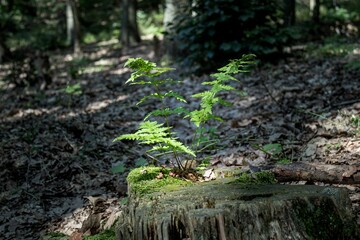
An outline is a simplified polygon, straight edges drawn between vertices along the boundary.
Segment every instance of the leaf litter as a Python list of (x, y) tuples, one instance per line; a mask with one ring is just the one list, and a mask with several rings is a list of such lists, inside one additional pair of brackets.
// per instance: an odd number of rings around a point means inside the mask
[[(94, 65), (102, 63), (98, 61), (97, 55), (110, 66), (96, 71), (85, 70), (75, 80), (68, 75), (70, 62), (64, 61), (66, 53), (52, 56), (54, 69), (53, 83), (44, 91), (14, 87), (11, 83), (1, 89), (0, 118), (0, 225), (1, 239), (38, 239), (44, 232), (53, 231), (80, 236), (99, 230), (92, 227), (100, 225), (108, 227), (121, 212), (122, 200), (126, 195), (126, 175), (129, 169), (147, 163), (145, 149), (132, 142), (111, 142), (119, 134), (133, 131), (148, 112), (157, 108), (158, 103), (135, 106), (137, 102), (148, 93), (148, 89), (124, 84), (131, 73), (122, 67), (128, 57), (141, 57), (148, 59), (150, 46), (146, 43), (122, 53), (118, 50), (105, 46), (85, 51), (84, 56), (92, 60)], [(218, 167), (242, 167), (246, 169), (275, 163), (281, 159), (266, 151), (271, 150), (293, 162), (299, 161), (324, 164), (355, 166), (343, 175), (349, 177), (358, 171), (360, 148), (359, 130), (351, 121), (352, 117), (360, 117), (360, 81), (355, 81), (358, 73), (346, 70), (343, 60), (330, 58), (319, 60), (295, 58), (278, 64), (255, 69), (250, 75), (240, 76), (241, 83), (233, 85), (247, 92), (247, 97), (231, 94), (224, 96), (225, 100), (232, 102), (234, 106), (229, 108), (219, 107), (215, 110), (226, 120), (215, 126), (215, 147), (203, 150), (204, 156), (210, 156), (210, 167), (206, 173), (206, 180), (215, 179), (214, 170)], [(181, 70), (176, 70), (171, 77), (184, 82), (175, 90), (185, 96), (193, 109), (197, 106), (198, 100), (188, 97), (204, 88), (201, 82), (209, 80), (209, 76), (179, 78)], [(186, 141), (191, 140), (193, 127), (183, 120), (172, 120), (179, 138)], [(360, 190), (358, 186), (346, 186), (350, 190), (354, 211), (360, 225)], [(81, 94), (68, 96), (64, 91), (70, 82), (81, 87)], [(101, 207), (95, 211), (94, 199), (101, 199)], [(85, 227), (90, 222), (91, 227)]]

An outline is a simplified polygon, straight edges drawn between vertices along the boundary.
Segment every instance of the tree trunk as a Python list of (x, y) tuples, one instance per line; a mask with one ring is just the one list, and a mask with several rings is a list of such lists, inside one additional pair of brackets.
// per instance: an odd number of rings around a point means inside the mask
[(166, 32), (170, 33), (171, 31), (171, 24), (174, 23), (174, 20), (176, 16), (177, 9), (176, 0), (166, 0), (165, 3), (165, 9), (163, 23), (165, 31)]
[(284, 0), (284, 25), (287, 26), (293, 26), (295, 23), (295, 0)]
[(121, 0), (121, 8), (122, 12), (121, 25), (121, 42), (124, 47), (127, 47), (132, 45), (141, 41), (141, 38), (139, 33), (136, 14), (137, 14), (137, 1), (135, 0)]
[(0, 64), (3, 63), (3, 62), (11, 57), (10, 54), (11, 54), (9, 49), (6, 45), (4, 39), (1, 35), (1, 31), (0, 33)]
[(313, 22), (317, 24), (320, 23), (320, 0), (310, 0), (310, 9), (312, 20)]
[(176, 18), (179, 14), (187, 14), (185, 11), (186, 8), (191, 6), (192, 2), (191, 0), (166, 0), (165, 5), (165, 9), (163, 23), (165, 31), (167, 34), (165, 37), (164, 41), (165, 49), (165, 53), (171, 58), (175, 59), (179, 53), (179, 49), (177, 47), (180, 43), (179, 44), (176, 39), (175, 41), (173, 37), (174, 35), (174, 31), (173, 27), (177, 25)]
[(81, 43), (80, 24), (78, 14), (78, 8), (77, 8), (75, 0), (67, 0), (66, 7), (67, 28), (67, 41), (68, 45), (72, 45), (74, 50), (74, 53), (77, 54), (81, 52), (80, 41)]
[(9, 24), (12, 12), (14, 9), (14, 0), (7, 0), (9, 1), (1, 2), (0, 5), (0, 9), (5, 11), (6, 13), (4, 18), (4, 15), (0, 22), (0, 64), (5, 60), (11, 58), (10, 54), (11, 54), (10, 50), (6, 44), (7, 36), (7, 34), (9, 34)]
[(73, 44), (74, 34), (73, 35), (74, 29), (74, 18), (72, 9), (71, 5), (70, 0), (68, 0), (66, 4), (66, 11), (67, 29), (67, 45), (70, 46)]
[(130, 195), (128, 206), (120, 217), (116, 232), (118, 240), (135, 240), (139, 239), (150, 240), (211, 239), (229, 240), (236, 239), (248, 240), (260, 239), (292, 239), (296, 240), (311, 239), (321, 239), (325, 240), (340, 239), (356, 239), (356, 225), (353, 219), (350, 200), (346, 189), (342, 188), (323, 187), (307, 185), (300, 186), (282, 185), (278, 184), (268, 185), (245, 186), (237, 183), (232, 179), (225, 178), (205, 183), (199, 183), (176, 190), (153, 193), (141, 197)]

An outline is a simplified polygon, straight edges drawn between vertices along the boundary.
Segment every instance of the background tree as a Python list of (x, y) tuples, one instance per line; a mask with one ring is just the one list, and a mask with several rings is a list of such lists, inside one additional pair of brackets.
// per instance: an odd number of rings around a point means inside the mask
[(312, 20), (313, 22), (318, 24), (320, 21), (320, 0), (310, 0), (310, 10), (312, 18)]
[(66, 5), (67, 33), (67, 44), (73, 46), (74, 52), (75, 54), (80, 53), (81, 50), (80, 45), (81, 39), (80, 28), (80, 24), (78, 10), (77, 3), (73, 0), (68, 0), (66, 1)]
[(179, 49), (176, 46), (180, 44), (178, 39), (174, 39), (173, 36), (175, 33), (176, 26), (179, 24), (179, 18), (183, 18), (185, 15), (190, 17), (190, 13), (188, 11), (192, 1), (190, 0), (165, 0), (165, 6), (163, 22), (164, 29), (165, 35), (164, 43), (165, 47), (165, 53), (171, 58), (176, 58), (179, 53)]
[(287, 26), (293, 26), (295, 23), (295, 15), (296, 11), (295, 5), (296, 7), (296, 1), (294, 0), (284, 0), (284, 25)]
[(137, 18), (136, 13), (137, 15), (137, 1), (135, 0), (121, 0), (120, 6), (121, 6), (122, 15), (121, 20), (121, 35), (120, 39), (123, 47), (124, 46), (126, 47), (130, 46), (135, 43), (139, 43), (141, 40), (138, 28)]

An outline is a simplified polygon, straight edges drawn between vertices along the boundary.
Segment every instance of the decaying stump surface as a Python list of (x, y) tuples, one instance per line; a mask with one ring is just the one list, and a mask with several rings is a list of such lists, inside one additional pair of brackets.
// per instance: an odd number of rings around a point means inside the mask
[(131, 196), (127, 210), (121, 217), (116, 231), (117, 239), (136, 240), (140, 239), (165, 240), (189, 239), (193, 240), (204, 239), (218, 239), (222, 240), (245, 239), (300, 239), (356, 239), (356, 226), (351, 211), (351, 205), (346, 188), (322, 187), (310, 185), (294, 186), (276, 184), (272, 185), (252, 185), (246, 186), (233, 182), (229, 183), (227, 178), (206, 183), (201, 183), (174, 191), (165, 193), (161, 192), (149, 194), (142, 197)]

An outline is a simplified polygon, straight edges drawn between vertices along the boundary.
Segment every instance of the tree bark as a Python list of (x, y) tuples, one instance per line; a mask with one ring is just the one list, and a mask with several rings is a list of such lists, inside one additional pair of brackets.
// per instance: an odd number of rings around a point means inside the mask
[(9, 25), (11, 25), (10, 20), (12, 13), (14, 9), (14, 0), (7, 0), (9, 1), (1, 2), (0, 5), (0, 10), (4, 10), (7, 13), (5, 18), (4, 16), (0, 22), (0, 63), (1, 63), (5, 60), (11, 58), (10, 54), (11, 54), (10, 50), (6, 44), (7, 36), (9, 32)]
[(163, 24), (165, 31), (167, 34), (165, 37), (164, 41), (165, 49), (165, 53), (171, 58), (175, 59), (178, 55), (179, 54), (181, 54), (177, 46), (180, 44), (178, 40), (174, 40), (173, 35), (174, 37), (174, 31), (173, 27), (177, 25), (176, 18), (179, 14), (187, 14), (185, 11), (186, 7), (190, 7), (193, 1), (189, 0), (166, 0), (165, 5)]
[(343, 188), (324, 187), (305, 185), (301, 186), (283, 185), (278, 184), (268, 185), (245, 186), (237, 183), (232, 179), (225, 179), (196, 184), (172, 191), (164, 191), (150, 194), (140, 197), (130, 194), (128, 206), (119, 218), (116, 233), (118, 240), (135, 240), (139, 239), (168, 240), (195, 239), (240, 239), (244, 240), (265, 239), (356, 239), (356, 227), (351, 209), (351, 204), (347, 190)]
[(335, 184), (360, 184), (360, 165), (356, 166), (357, 165), (329, 165), (298, 163), (286, 165), (277, 165), (271, 170), (275, 175), (277, 180), (280, 182), (298, 181), (319, 182)]
[(67, 42), (68, 44), (73, 46), (74, 53), (77, 54), (81, 52), (80, 42), (81, 42), (80, 24), (78, 14), (78, 9), (74, 0), (67, 0), (66, 4), (66, 8), (67, 28)]
[(312, 20), (313, 22), (317, 24), (320, 23), (320, 0), (310, 0), (310, 9)]
[(296, 18), (295, 17), (295, 0), (284, 0), (284, 25), (287, 26), (293, 26), (295, 23)]
[(141, 41), (141, 38), (139, 33), (136, 14), (137, 14), (137, 1), (135, 0), (121, 0), (121, 4), (120, 2), (122, 12), (121, 25), (121, 35), (120, 39), (123, 46), (126, 47), (130, 46)]

